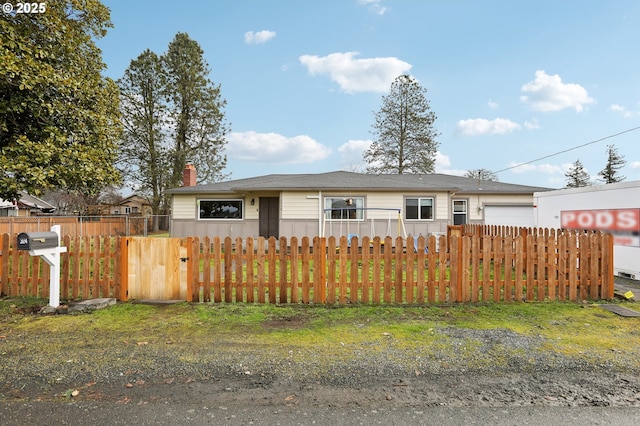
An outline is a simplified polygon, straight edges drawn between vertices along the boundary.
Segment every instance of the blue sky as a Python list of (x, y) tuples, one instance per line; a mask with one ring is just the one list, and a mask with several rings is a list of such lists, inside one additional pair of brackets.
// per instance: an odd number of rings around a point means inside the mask
[[(222, 95), (228, 102), (224, 113), (231, 126), (226, 152), (231, 179), (274, 173), (314, 173), (337, 170), (362, 171), (362, 151), (371, 143), (374, 114), (397, 75), (410, 73), (427, 91), (427, 99), (438, 117), (434, 126), (440, 133), (436, 172), (459, 175), (470, 169), (483, 168), (498, 172), (499, 181), (558, 188), (565, 186), (567, 167), (579, 158), (593, 178), (606, 165), (606, 144), (613, 144), (628, 162), (622, 173), (629, 180), (640, 180), (640, 128), (599, 142), (589, 143), (640, 126), (640, 3), (634, 0), (576, 1), (314, 0), (214, 0), (210, 1), (102, 0), (110, 9), (114, 28), (96, 44), (102, 49), (108, 76), (118, 80), (131, 61), (148, 48), (161, 55), (177, 32), (185, 32), (202, 46), (211, 69), (210, 79), (221, 86)], [(510, 167), (566, 150), (570, 151), (514, 168)]]

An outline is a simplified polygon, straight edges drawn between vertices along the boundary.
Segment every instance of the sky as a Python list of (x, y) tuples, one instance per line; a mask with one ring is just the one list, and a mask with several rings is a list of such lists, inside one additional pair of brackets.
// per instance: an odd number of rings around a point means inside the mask
[(103, 75), (119, 80), (130, 63), (147, 48), (161, 55), (178, 32), (184, 32), (200, 44), (210, 68), (210, 79), (221, 86), (221, 94), (227, 103), (224, 112), (231, 129), (225, 151), (228, 159), (225, 171), (234, 179), (277, 173), (318, 173), (338, 170), (363, 171), (362, 152), (372, 143), (374, 118), (397, 75), (410, 74), (427, 90), (426, 96), (437, 118), (433, 127), (440, 133), (435, 172), (462, 176), (467, 170), (483, 168), (495, 172), (501, 182), (557, 188), (566, 186), (566, 170), (579, 159), (595, 182), (606, 163), (608, 145), (613, 145), (627, 162), (621, 173), (628, 181), (640, 179), (640, 60), (640, 3), (635, 0), (521, 0), (212, 0), (206, 1), (102, 0), (111, 11), (113, 27), (97, 44), (107, 67)]

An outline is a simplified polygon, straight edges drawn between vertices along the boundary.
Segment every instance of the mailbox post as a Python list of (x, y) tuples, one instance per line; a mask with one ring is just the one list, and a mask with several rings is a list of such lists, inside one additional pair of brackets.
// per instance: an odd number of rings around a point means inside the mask
[(55, 225), (51, 227), (51, 232), (19, 233), (17, 240), (17, 250), (27, 250), (31, 256), (41, 256), (50, 266), (50, 295), (49, 306), (57, 308), (60, 304), (60, 253), (66, 252), (68, 248), (60, 246), (60, 225)]

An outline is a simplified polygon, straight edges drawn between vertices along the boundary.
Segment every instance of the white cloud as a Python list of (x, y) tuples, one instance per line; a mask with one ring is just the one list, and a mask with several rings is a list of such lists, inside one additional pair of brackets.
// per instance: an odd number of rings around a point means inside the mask
[(629, 118), (634, 116), (640, 114), (640, 113), (631, 111), (625, 107), (617, 104), (613, 104), (609, 106), (608, 110), (619, 114), (626, 118)]
[(519, 124), (507, 119), (501, 118), (497, 118), (493, 120), (481, 119), (475, 119), (459, 120), (457, 124), (457, 129), (458, 133), (464, 136), (473, 136), (491, 134), (507, 134), (512, 132), (521, 128)]
[(494, 102), (493, 100), (489, 100), (487, 104), (490, 109), (497, 109), (499, 107), (498, 103)]
[(337, 148), (340, 155), (340, 166), (342, 170), (361, 171), (366, 167), (363, 160), (363, 153), (371, 146), (372, 142), (371, 140), (350, 140)]
[(246, 44), (261, 44), (265, 43), (276, 36), (276, 32), (265, 30), (256, 32), (250, 31), (246, 32), (244, 36), (244, 40)]
[(566, 108), (574, 108), (577, 112), (581, 112), (586, 105), (594, 103), (594, 99), (588, 96), (587, 90), (577, 84), (563, 84), (559, 75), (549, 75), (543, 70), (536, 71), (534, 80), (523, 85), (521, 90), (530, 95), (520, 96), (522, 101), (529, 104), (531, 108), (538, 111), (549, 112), (559, 111)]
[(525, 120), (524, 125), (525, 128), (529, 130), (533, 130), (541, 128), (540, 127), (538, 121), (536, 118), (531, 119), (533, 120)]
[(445, 168), (451, 166), (451, 162), (450, 157), (445, 154), (444, 154), (437, 150), (436, 154), (435, 165), (436, 169), (441, 168)]
[(640, 161), (634, 161), (630, 163), (630, 167), (633, 169), (640, 169)]
[(332, 80), (338, 84), (343, 91), (348, 93), (365, 92), (387, 92), (393, 80), (402, 74), (406, 74), (412, 66), (408, 63), (394, 57), (355, 59), (359, 52), (348, 52), (344, 53), (333, 53), (323, 57), (312, 55), (303, 55), (299, 57), (301, 64), (307, 67), (309, 74), (313, 76), (320, 74), (328, 74)]
[(259, 133), (252, 131), (246, 132), (234, 132), (229, 134), (226, 152), (232, 158), (243, 161), (280, 164), (292, 164), (309, 163), (327, 158), (331, 153), (331, 149), (323, 145), (306, 135), (300, 135), (293, 137), (288, 137), (275, 133)]
[(357, 0), (357, 3), (361, 5), (369, 6), (369, 10), (373, 13), (380, 15), (384, 15), (388, 10), (388, 8), (381, 5), (381, 0)]
[[(535, 173), (549, 176), (549, 182), (556, 183), (561, 183), (566, 180), (564, 175), (573, 165), (572, 163), (554, 164), (547, 163), (543, 164), (522, 164), (521, 166), (517, 167), (520, 163), (513, 161), (506, 166), (515, 168), (508, 170), (512, 173), (518, 174), (527, 173)], [(585, 167), (585, 171), (588, 172)]]
[(435, 167), (435, 172), (449, 175), (462, 176), (467, 172), (466, 170), (456, 169), (450, 169), (451, 164), (451, 160), (447, 155), (438, 151), (436, 152)]
[(550, 164), (523, 164), (513, 161), (506, 166), (508, 167), (514, 167), (513, 169), (509, 169), (510, 172), (518, 174), (531, 172), (542, 173), (549, 175), (557, 174), (559, 173), (563, 174), (567, 170), (570, 165), (562, 164), (564, 165)]

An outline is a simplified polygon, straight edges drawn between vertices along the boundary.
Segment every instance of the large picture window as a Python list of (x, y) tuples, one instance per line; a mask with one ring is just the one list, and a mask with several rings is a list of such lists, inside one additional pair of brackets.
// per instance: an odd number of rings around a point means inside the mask
[(199, 200), (199, 219), (243, 219), (243, 200)]
[(422, 198), (405, 198), (405, 220), (434, 220), (434, 199), (429, 197)]
[(364, 197), (325, 197), (325, 218), (331, 220), (363, 220), (364, 216)]

